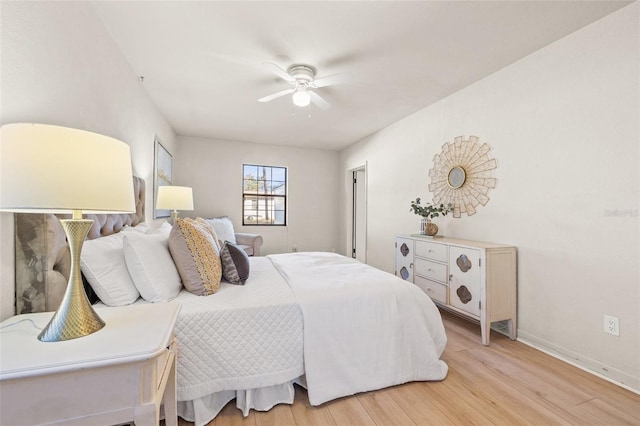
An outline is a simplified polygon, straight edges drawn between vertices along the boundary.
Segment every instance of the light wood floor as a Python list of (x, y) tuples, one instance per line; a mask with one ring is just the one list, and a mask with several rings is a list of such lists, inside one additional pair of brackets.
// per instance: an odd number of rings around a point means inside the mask
[[(333, 425), (517, 425), (640, 425), (640, 396), (610, 383), (518, 342), (514, 342), (495, 332), (491, 334), (491, 346), (481, 346), (479, 326), (444, 312), (443, 316), (449, 342), (442, 358), (449, 366), (448, 376), (443, 382), (416, 382), (343, 398), (315, 407), (310, 406), (304, 389), (296, 387), (296, 398), (293, 405), (280, 405), (267, 412), (252, 411), (246, 419), (235, 406), (235, 400), (229, 403), (208, 426), (245, 425), (257, 426), (312, 425), (326, 426)], [(179, 426), (187, 426), (192, 424), (180, 419)]]

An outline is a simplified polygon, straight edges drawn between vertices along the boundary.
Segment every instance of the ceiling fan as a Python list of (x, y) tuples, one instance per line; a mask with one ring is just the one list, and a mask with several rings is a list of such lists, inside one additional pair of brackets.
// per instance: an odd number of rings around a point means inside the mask
[(283, 79), (293, 87), (258, 99), (259, 102), (268, 102), (275, 99), (292, 93), (292, 100), (295, 105), (301, 107), (306, 107), (312, 102), (318, 107), (325, 110), (330, 108), (330, 104), (313, 89), (316, 89), (346, 82), (347, 78), (347, 74), (337, 74), (320, 78), (315, 78), (316, 73), (316, 69), (312, 66), (304, 64), (292, 64), (286, 71), (275, 64), (268, 62), (264, 62), (263, 66), (279, 77)]

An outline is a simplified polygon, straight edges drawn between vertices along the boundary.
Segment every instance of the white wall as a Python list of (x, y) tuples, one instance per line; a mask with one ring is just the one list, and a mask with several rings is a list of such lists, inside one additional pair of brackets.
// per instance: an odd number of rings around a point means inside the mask
[[(497, 187), (489, 193), (491, 200), (472, 217), (438, 220), (443, 235), (517, 245), (518, 249), (518, 278), (519, 338), (561, 354), (583, 366), (640, 390), (640, 368), (639, 173), (640, 107), (639, 6), (636, 2), (451, 96), (355, 144), (341, 153), (341, 173), (366, 161), (368, 166), (368, 262), (392, 273), (394, 235), (418, 232), (418, 217), (409, 212), (409, 202), (418, 196), (430, 201), (428, 171), (442, 144), (458, 136), (476, 135), (493, 148), (491, 154), (498, 160)], [(348, 212), (347, 185), (345, 181), (341, 194), (341, 245), (347, 245)], [(620, 337), (603, 334), (603, 314), (620, 317)]]
[[(145, 178), (147, 186), (147, 206), (152, 205), (154, 135), (158, 135), (170, 151), (175, 151), (175, 133), (157, 110), (133, 71), (87, 2), (4, 2), (0, 3), (1, 16), (0, 123), (33, 122), (73, 127), (107, 135), (128, 143), (131, 149), (133, 171), (135, 175)], [(0, 218), (0, 319), (14, 314), (14, 250), (12, 213), (1, 213)], [(146, 207), (147, 221), (152, 218), (152, 210)]]
[[(179, 155), (173, 166), (176, 184), (193, 187), (195, 211), (185, 212), (181, 216), (201, 217), (230, 216), (237, 232), (260, 233), (264, 240), (261, 254), (290, 252), (294, 246), (300, 251), (336, 251), (338, 247), (338, 196), (335, 190), (339, 187), (338, 172), (338, 155), (336, 151), (296, 148), (261, 144), (187, 137), (179, 137)], [(243, 164), (255, 164), (287, 167), (288, 172), (287, 226), (242, 226), (242, 190)]]

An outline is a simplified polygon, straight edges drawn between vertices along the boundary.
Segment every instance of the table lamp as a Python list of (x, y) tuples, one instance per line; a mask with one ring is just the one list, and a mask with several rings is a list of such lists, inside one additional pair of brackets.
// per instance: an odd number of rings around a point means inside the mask
[(172, 224), (178, 217), (178, 210), (190, 211), (194, 210), (192, 190), (192, 187), (174, 186), (159, 186), (158, 191), (156, 205), (156, 209), (163, 210), (172, 210), (171, 215)]
[(129, 146), (115, 139), (86, 131), (44, 124), (17, 123), (4, 125), (0, 129), (0, 211), (24, 213), (72, 213), (72, 219), (60, 219), (69, 244), (71, 256), (71, 268), (69, 280), (62, 302), (50, 321), (38, 336), (39, 340), (49, 342), (68, 340), (92, 334), (104, 327), (105, 323), (96, 313), (89, 302), (82, 283), (80, 268), (80, 259), (83, 242), (94, 221), (82, 218), (83, 213), (105, 214), (110, 213), (133, 213), (135, 209), (130, 152)]

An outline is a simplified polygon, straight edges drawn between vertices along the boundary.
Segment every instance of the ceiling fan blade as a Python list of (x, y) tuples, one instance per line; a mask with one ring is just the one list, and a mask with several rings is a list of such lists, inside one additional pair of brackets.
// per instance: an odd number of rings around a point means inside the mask
[(291, 88), (263, 97), (257, 100), (260, 102), (268, 102), (279, 97), (285, 96), (285, 95), (293, 93), (295, 90), (295, 88)]
[(351, 75), (347, 73), (339, 73), (341, 74), (336, 74), (316, 79), (314, 79), (311, 85), (314, 87), (319, 88), (328, 86), (333, 85), (347, 83), (351, 81)]
[(295, 83), (296, 79), (289, 74), (284, 70), (275, 64), (268, 62), (263, 62), (262, 66), (270, 70), (271, 72), (280, 77), (286, 81), (290, 83)]
[(315, 92), (310, 90), (308, 92), (310, 96), (311, 101), (315, 105), (321, 109), (325, 110), (330, 108), (330, 104), (323, 98)]

